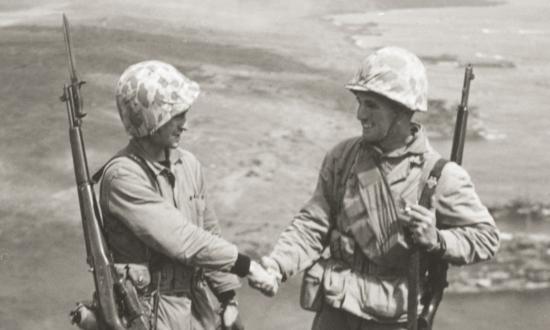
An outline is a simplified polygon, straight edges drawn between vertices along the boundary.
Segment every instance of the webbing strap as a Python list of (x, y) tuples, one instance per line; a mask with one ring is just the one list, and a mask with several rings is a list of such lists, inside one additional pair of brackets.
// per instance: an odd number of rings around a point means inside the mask
[(429, 209), (432, 207), (431, 202), (432, 197), (435, 191), (436, 186), (441, 174), (444, 167), (449, 161), (445, 159), (441, 158), (437, 160), (437, 161), (433, 167), (426, 181), (421, 194), (419, 201), (419, 205), (423, 206)]
[[(414, 247), (409, 262), (408, 285), (408, 330), (418, 330), (418, 297), (420, 290), (421, 254), (418, 248)], [(440, 157), (435, 163), (424, 185), (419, 201), (420, 205), (429, 209), (432, 207), (432, 197), (435, 191), (439, 179), (444, 167), (449, 161)]]
[(102, 178), (105, 171), (112, 161), (118, 158), (128, 158), (132, 160), (140, 166), (150, 179), (157, 187), (160, 193), (162, 193), (159, 185), (155, 174), (147, 164), (145, 160), (141, 156), (134, 154), (115, 156), (108, 161), (92, 175), (92, 184), (97, 184)]
[[(121, 157), (125, 157), (134, 161), (146, 174), (155, 185), (160, 195), (162, 196), (162, 192), (161, 190), (155, 174), (147, 164), (145, 160), (141, 156), (134, 154), (127, 154), (129, 155), (116, 156), (112, 158), (101, 167), (92, 177), (92, 183), (97, 184), (101, 179), (107, 167), (113, 160)], [(149, 322), (150, 329), (155, 330), (157, 329), (157, 324), (159, 307), (160, 295), (161, 272), (160, 268), (152, 272), (152, 281), (153, 297), (152, 316)], [(150, 248), (146, 247), (147, 260), (149, 258), (149, 269), (152, 270), (154, 261), (159, 258), (158, 254), (151, 250)]]

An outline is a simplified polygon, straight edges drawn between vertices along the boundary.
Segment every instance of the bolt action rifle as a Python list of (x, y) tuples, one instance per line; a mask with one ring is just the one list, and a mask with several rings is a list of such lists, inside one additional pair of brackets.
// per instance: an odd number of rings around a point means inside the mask
[[(63, 30), (67, 54), (70, 80), (69, 84), (64, 85), (61, 101), (65, 102), (69, 121), (69, 135), (76, 181), (87, 256), (87, 262), (93, 275), (95, 287), (94, 302), (92, 306), (86, 306), (88, 310), (81, 311), (82, 303), (71, 313), (73, 322), (86, 329), (112, 330), (147, 330), (148, 326), (143, 315), (135, 288), (131, 282), (120, 277), (115, 268), (102, 229), (102, 217), (90, 177), (81, 127), (83, 118), (86, 114), (83, 110), (83, 103), (79, 88), (86, 82), (80, 80), (77, 76), (74, 59), (72, 54), (68, 20), (63, 13)], [(92, 312), (91, 320), (83, 320), (83, 315), (89, 316)]]
[[(411, 257), (411, 266), (409, 270), (409, 291), (408, 330), (432, 330), (434, 318), (443, 296), (444, 289), (448, 286), (447, 277), (448, 264), (439, 258), (433, 257), (428, 259), (427, 280), (426, 291), (421, 298), (424, 308), (418, 317), (418, 288), (420, 280), (421, 272), (420, 252), (416, 248)], [(468, 102), (470, 87), (470, 83), (474, 78), (473, 68), (471, 64), (468, 64), (465, 69), (464, 79), (460, 104), (457, 110), (457, 114), (450, 158), (450, 160), (458, 164), (462, 164), (462, 159), (465, 141), (468, 115)]]

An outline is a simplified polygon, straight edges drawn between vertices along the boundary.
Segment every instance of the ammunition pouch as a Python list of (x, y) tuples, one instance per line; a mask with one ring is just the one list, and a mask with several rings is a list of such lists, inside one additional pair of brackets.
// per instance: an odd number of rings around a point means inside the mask
[(145, 294), (148, 288), (151, 283), (151, 274), (147, 265), (143, 264), (131, 263), (126, 264), (120, 263), (116, 263), (115, 266), (118, 275), (124, 280), (129, 280), (134, 286), (136, 290), (139, 294)]
[(303, 309), (316, 312), (320, 311), (324, 297), (323, 290), (323, 278), (324, 276), (326, 259), (319, 259), (311, 266), (305, 270), (302, 281), (300, 295), (300, 304)]
[[(187, 266), (180, 263), (163, 263), (159, 268), (154, 270), (154, 274), (160, 277), (159, 292), (164, 295), (178, 295), (189, 294), (196, 285), (203, 280), (203, 271), (199, 268)], [(157, 280), (155, 278), (155, 286)]]

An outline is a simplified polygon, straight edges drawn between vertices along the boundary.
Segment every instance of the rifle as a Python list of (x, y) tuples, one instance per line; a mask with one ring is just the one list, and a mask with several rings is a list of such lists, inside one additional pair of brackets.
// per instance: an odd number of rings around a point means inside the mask
[[(64, 85), (61, 101), (65, 102), (69, 121), (69, 135), (83, 229), (86, 249), (87, 262), (93, 275), (95, 287), (94, 304), (91, 311), (97, 322), (93, 327), (102, 330), (124, 330), (129, 329), (144, 330), (148, 328), (142, 314), (136, 291), (131, 282), (123, 279), (117, 273), (108, 248), (102, 229), (102, 220), (99, 207), (90, 177), (81, 126), (82, 121), (86, 114), (83, 110), (83, 101), (79, 90), (85, 82), (78, 79), (75, 67), (75, 63), (71, 49), (71, 41), (68, 20), (63, 13), (63, 30), (67, 54), (70, 80), (69, 84)], [(72, 313), (74, 323), (81, 326), (82, 316), (78, 309)]]
[[(417, 298), (419, 282), (421, 274), (420, 264), (420, 253), (418, 249), (411, 255), (411, 262), (409, 272), (409, 281), (414, 283), (409, 283), (409, 291), (408, 330), (432, 330), (434, 318), (443, 296), (444, 289), (448, 286), (447, 277), (448, 264), (444, 261), (438, 258), (430, 258), (427, 271), (427, 284), (426, 291), (421, 299), (424, 306), (420, 316), (417, 316), (418, 304)], [(470, 82), (475, 78), (472, 65), (468, 64), (465, 69), (461, 100), (457, 110), (457, 115), (454, 132), (450, 160), (458, 164), (462, 164), (462, 159), (465, 141), (468, 115), (468, 100), (470, 88)]]

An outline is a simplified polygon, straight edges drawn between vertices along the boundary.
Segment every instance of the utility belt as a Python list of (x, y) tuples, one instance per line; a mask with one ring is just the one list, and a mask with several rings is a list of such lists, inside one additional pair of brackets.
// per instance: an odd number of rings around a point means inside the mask
[[(407, 283), (407, 262), (403, 263), (403, 267), (398, 267), (376, 263), (370, 260), (363, 254), (353, 238), (333, 229), (330, 235), (330, 257), (318, 259), (304, 274), (300, 300), (303, 309), (319, 312), (323, 304), (327, 304), (332, 307), (344, 310), (361, 318), (381, 322), (397, 322), (406, 321), (408, 284)], [(423, 286), (421, 282), (421, 291), (423, 291)]]
[(115, 268), (120, 276), (131, 280), (140, 296), (150, 298), (157, 290), (161, 295), (178, 296), (188, 295), (196, 285), (204, 280), (203, 271), (201, 268), (194, 267), (173, 263), (167, 263), (154, 267), (150, 267), (146, 264), (142, 263), (116, 263)]
[(394, 264), (386, 264), (373, 261), (364, 255), (359, 247), (356, 243), (353, 237), (343, 234), (337, 230), (332, 230), (330, 236), (330, 241), (329, 245), (332, 258), (343, 261), (353, 271), (359, 274), (365, 275), (382, 276), (394, 276), (399, 275), (406, 276), (407, 272), (406, 263), (402, 263), (402, 267), (397, 266)]

